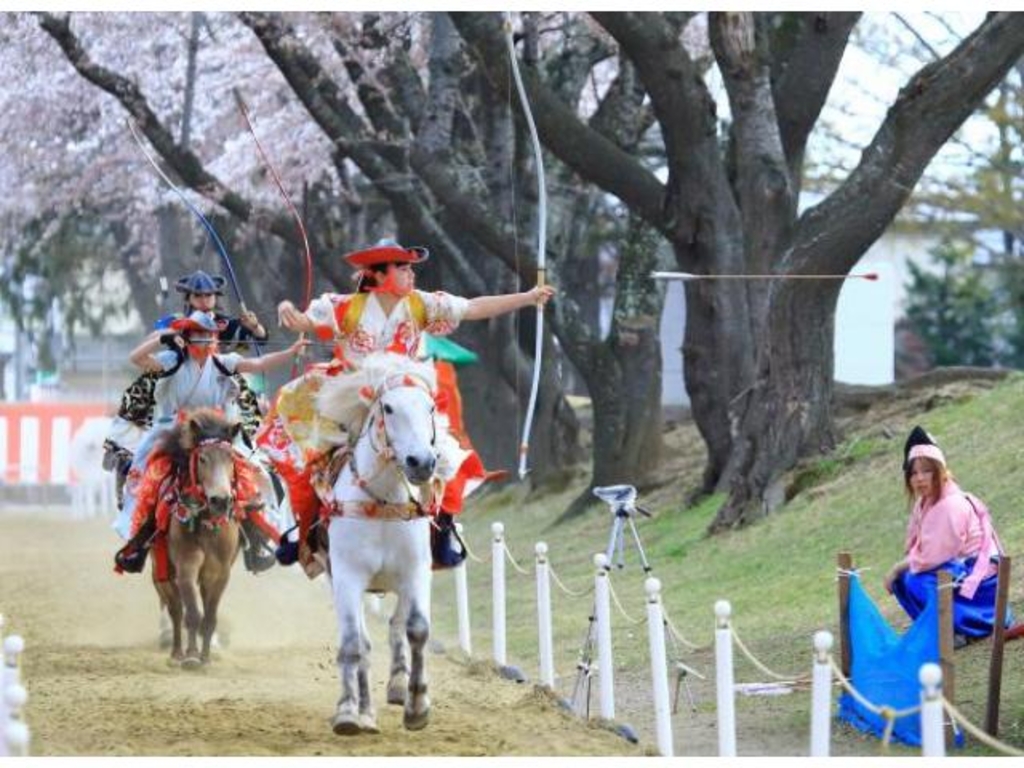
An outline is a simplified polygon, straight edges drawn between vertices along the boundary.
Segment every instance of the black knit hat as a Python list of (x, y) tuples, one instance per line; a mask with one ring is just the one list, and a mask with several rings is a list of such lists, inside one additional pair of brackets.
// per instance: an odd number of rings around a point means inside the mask
[(912, 430), (907, 439), (904, 448), (904, 456), (903, 469), (905, 473), (909, 471), (910, 467), (909, 454), (913, 447), (919, 445), (937, 445), (925, 429), (920, 426), (915, 426)]

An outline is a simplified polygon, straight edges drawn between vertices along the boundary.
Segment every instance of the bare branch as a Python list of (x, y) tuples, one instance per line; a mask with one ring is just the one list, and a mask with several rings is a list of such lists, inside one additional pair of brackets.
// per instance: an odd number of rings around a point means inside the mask
[(789, 269), (849, 271), (871, 243), (878, 238), (910, 195), (929, 161), (998, 82), (1003, 78), (1024, 51), (1024, 13), (991, 13), (983, 23), (947, 56), (922, 68), (903, 88), (856, 169), (840, 187), (822, 203), (804, 213), (799, 222), (794, 246), (787, 258)]
[(806, 142), (818, 119), (836, 75), (851, 32), (859, 18), (860, 13), (793, 13), (799, 28), (793, 41), (785, 46), (785, 52), (775, 50), (776, 60), (773, 66), (773, 94), (778, 123), (792, 180), (797, 183), (801, 173)]

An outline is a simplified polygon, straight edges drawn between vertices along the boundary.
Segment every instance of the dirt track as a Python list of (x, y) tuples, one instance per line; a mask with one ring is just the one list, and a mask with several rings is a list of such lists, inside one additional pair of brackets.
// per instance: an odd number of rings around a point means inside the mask
[(401, 728), (401, 709), (384, 705), (384, 620), (371, 620), (375, 652), (374, 690), (382, 733), (374, 736), (337, 737), (328, 726), (338, 692), (333, 615), (324, 579), (311, 583), (296, 569), (276, 569), (255, 578), (237, 564), (222, 608), (231, 641), (205, 670), (189, 673), (168, 665), (166, 652), (157, 649), (158, 603), (148, 576), (116, 576), (110, 566), (117, 541), (106, 521), (70, 521), (65, 510), (0, 511), (0, 611), (6, 616), (6, 632), (23, 634), (27, 643), (22, 673), (30, 697), (26, 717), (31, 728), (33, 755), (638, 755), (644, 752), (613, 734), (570, 717), (530, 685), (518, 685), (498, 679), (486, 664), (466, 664), (446, 654), (430, 654), (429, 669), (433, 708), (431, 725), (415, 734)]

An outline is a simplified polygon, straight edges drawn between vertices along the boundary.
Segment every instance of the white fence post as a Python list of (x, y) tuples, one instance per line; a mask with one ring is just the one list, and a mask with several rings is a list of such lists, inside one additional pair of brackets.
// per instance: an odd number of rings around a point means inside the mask
[(929, 663), (920, 667), (919, 678), (921, 686), (921, 725), (922, 755), (928, 757), (945, 757), (942, 693), (942, 671), (940, 665)]
[[(19, 635), (12, 635), (3, 639), (0, 655), (0, 715), (0, 755), (15, 755), (28, 754), (21, 751), (20, 730), (14, 727), (14, 742), (10, 741), (11, 727), (16, 726), (20, 711), (27, 696), (20, 684), (20, 672), (19, 665), (20, 655), (24, 649), (24, 641)], [(27, 739), (24, 748), (27, 750)]]
[(826, 631), (820, 631), (814, 634), (814, 647), (815, 651), (812, 680), (812, 691), (811, 736), (810, 755), (816, 757), (829, 756), (830, 746), (831, 702), (832, 671), (830, 661), (830, 652), (833, 645), (833, 635)]
[(6, 706), (3, 695), (6, 688), (5, 680), (6, 678), (6, 669), (4, 648), (5, 642), (3, 635), (4, 618), (0, 613), (0, 756), (8, 755), (5, 733), (5, 728), (7, 724), (7, 719)]
[(719, 756), (736, 756), (736, 749), (732, 639), (730, 623), (731, 607), (729, 601), (719, 600), (714, 607), (716, 618), (715, 647), (716, 665), (716, 688), (717, 700)]
[(612, 657), (608, 560), (604, 553), (596, 553), (593, 558), (595, 569), (595, 612), (598, 647), (598, 671), (600, 690), (600, 714), (603, 719), (613, 720), (615, 715), (614, 698), (614, 678)]
[(505, 580), (504, 527), (502, 523), (496, 521), (492, 526), (492, 584), (493, 658), (496, 664), (503, 668), (506, 664), (506, 613)]
[(647, 597), (647, 621), (652, 674), (652, 682), (658, 750), (662, 757), (673, 757), (673, 739), (669, 698), (667, 662), (664, 629), (664, 622), (660, 597), (661, 583), (656, 577), (649, 577), (645, 582), (645, 590)]
[[(468, 558), (466, 558), (454, 569), (459, 633), (459, 644), (464, 653), (468, 656), (472, 656), (470, 621), (467, 572)], [(456, 534), (461, 538), (463, 527), (461, 523), (455, 523)]]
[(535, 544), (536, 566), (536, 577), (540, 671), (539, 676), (541, 685), (553, 690), (554, 684), (552, 621), (549, 564), (547, 556), (549, 546), (544, 542), (539, 542)]
[(0, 744), (0, 756), (6, 753), (11, 756), (28, 756), (29, 731), (22, 719), (22, 710), (28, 698), (27, 693), (21, 685), (16, 684), (7, 687), (3, 694), (8, 713), (7, 718), (0, 723), (0, 729), (3, 733), (3, 744)]
[(6, 747), (6, 753), (11, 757), (28, 756), (29, 752), (29, 744), (30, 736), (28, 727), (24, 722), (14, 721), (7, 725), (4, 739)]
[(10, 686), (20, 684), (19, 658), (24, 649), (24, 639), (18, 635), (10, 635), (3, 640), (3, 658), (4, 664), (2, 678), (0, 678), (0, 692)]
[(2, 736), (2, 730), (9, 720), (9, 712), (7, 706), (5, 693), (9, 687), (20, 685), (20, 679), (19, 658), (24, 649), (24, 642), (21, 636), (11, 635), (3, 639), (2, 648), (2, 667), (0, 667), (0, 736)]

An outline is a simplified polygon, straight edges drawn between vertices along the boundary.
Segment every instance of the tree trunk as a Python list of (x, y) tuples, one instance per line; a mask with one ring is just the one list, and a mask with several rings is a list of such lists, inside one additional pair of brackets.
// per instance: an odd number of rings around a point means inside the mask
[(662, 241), (658, 232), (637, 217), (631, 217), (627, 236), (620, 254), (617, 295), (611, 330), (607, 339), (571, 349), (569, 353), (587, 383), (593, 405), (593, 472), (590, 486), (573, 502), (559, 520), (565, 520), (585, 510), (594, 502), (589, 490), (596, 486), (625, 483), (642, 487), (659, 464), (662, 450), (661, 374), (662, 368), (659, 325), (664, 296), (649, 275), (657, 263), (658, 248)]
[(834, 314), (841, 284), (838, 280), (826, 290), (807, 281), (781, 282), (773, 297), (766, 328), (758, 348), (757, 377), (753, 385), (734, 406), (734, 420), (740, 427), (734, 443), (734, 454), (729, 466), (729, 497), (710, 527), (711, 531), (742, 525), (771, 512), (785, 501), (781, 477), (803, 455), (831, 450), (835, 445), (832, 411)]
[(724, 281), (694, 281), (686, 285), (686, 328), (683, 345), (683, 374), (694, 420), (707, 447), (708, 455), (700, 492), (709, 493), (728, 483), (729, 458), (732, 454), (735, 428), (730, 404), (748, 389), (754, 373), (754, 331), (750, 322), (745, 287), (736, 282)]
[[(166, 277), (168, 284), (168, 295), (162, 299), (162, 305), (157, 307), (158, 316), (154, 318), (142, 318), (148, 331), (159, 316), (181, 311), (183, 304), (182, 295), (176, 292), (174, 285), (178, 278), (197, 269), (193, 248), (191, 227), (193, 220), (192, 215), (177, 205), (167, 205), (159, 210), (157, 217), (158, 227), (158, 245), (161, 267), (160, 276)], [(160, 287), (155, 284), (149, 288), (154, 295), (158, 293)]]

